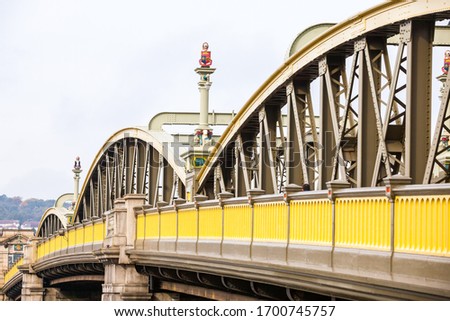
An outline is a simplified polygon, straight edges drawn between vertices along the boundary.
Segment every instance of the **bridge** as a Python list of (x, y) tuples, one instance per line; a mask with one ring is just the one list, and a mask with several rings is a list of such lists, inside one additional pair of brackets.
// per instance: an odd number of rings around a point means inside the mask
[[(201, 114), (163, 113), (155, 116), (148, 126), (125, 128), (113, 134), (99, 150), (78, 195), (78, 184), (81, 167), (75, 162), (75, 193), (63, 196), (43, 215), (37, 235), (26, 248), (24, 257), (6, 274), (2, 292), (9, 300), (180, 300), (194, 297), (219, 300), (450, 300), (450, 158), (448, 151), (450, 124), (448, 66), (439, 72), (439, 81), (433, 76), (432, 57), (436, 48), (449, 45), (450, 5), (445, 1), (395, 1), (384, 3), (336, 25), (317, 25), (298, 35), (282, 65), (265, 81), (236, 114), (208, 113), (208, 93), (214, 69), (206, 64), (195, 70), (200, 76)], [(166, 125), (186, 125), (199, 124), (193, 135), (173, 135), (161, 129)], [(212, 130), (215, 125), (226, 125), (224, 132), (216, 137)], [(432, 87), (443, 85), (441, 98), (433, 97)], [(432, 124), (433, 105), (437, 106), (436, 120)], [(63, 206), (73, 198), (74, 207)]]

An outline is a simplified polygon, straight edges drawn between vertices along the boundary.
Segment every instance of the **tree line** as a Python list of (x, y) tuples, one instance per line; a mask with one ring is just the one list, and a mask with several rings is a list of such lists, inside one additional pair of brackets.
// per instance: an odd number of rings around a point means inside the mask
[(3, 194), (4, 195), (0, 195), (0, 220), (19, 220), (21, 224), (26, 221), (39, 221), (44, 212), (50, 207), (54, 205), (55, 200), (45, 200), (32, 198), (24, 200), (20, 197), (9, 197)]

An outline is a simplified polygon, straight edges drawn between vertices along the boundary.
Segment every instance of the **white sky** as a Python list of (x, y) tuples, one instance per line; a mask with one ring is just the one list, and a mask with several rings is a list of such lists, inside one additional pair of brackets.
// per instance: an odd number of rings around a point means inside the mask
[(199, 97), (197, 86), (198, 77), (193, 70), (197, 67), (202, 42), (209, 41), (215, 71), (210, 97), (210, 109), (217, 111), (237, 111), (270, 74), (281, 65), (288, 47), (297, 34), (313, 24), (325, 22), (340, 22), (383, 1), (354, 1), (246, 0), (206, 1), (168, 0), (164, 1), (60, 0), (48, 1), (40, 0), (20, 1), (0, 0), (0, 134), (2, 138), (0, 158), (0, 195), (54, 199), (65, 192), (73, 192), (72, 166), (74, 158), (79, 154), (84, 169), (83, 176), (87, 173), (94, 156), (109, 136), (124, 127), (147, 124), (151, 117), (162, 111), (198, 111)]

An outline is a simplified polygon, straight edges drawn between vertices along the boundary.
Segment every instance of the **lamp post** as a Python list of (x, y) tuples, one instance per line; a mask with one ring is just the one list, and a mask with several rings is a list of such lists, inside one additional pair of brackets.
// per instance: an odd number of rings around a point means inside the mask
[(200, 77), (198, 84), (198, 88), (200, 93), (200, 114), (198, 127), (196, 129), (196, 134), (198, 141), (197, 140), (198, 145), (204, 145), (211, 139), (212, 131), (209, 125), (209, 91), (211, 87), (212, 83), (210, 80), (210, 76), (214, 73), (215, 69), (211, 67), (212, 63), (211, 56), (211, 51), (208, 50), (209, 46), (207, 42), (202, 45), (201, 57), (199, 61), (200, 65), (200, 68), (196, 68), (195, 71)]
[(82, 171), (81, 166), (80, 157), (76, 157), (73, 170), (72, 170), (75, 175), (74, 178), (74, 198), (73, 200), (74, 204), (77, 202), (78, 198), (79, 188), (80, 174)]

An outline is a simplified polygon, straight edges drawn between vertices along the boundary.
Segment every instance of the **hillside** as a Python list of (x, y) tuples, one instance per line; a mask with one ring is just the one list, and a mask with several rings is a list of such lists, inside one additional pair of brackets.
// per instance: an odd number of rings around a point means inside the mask
[(42, 215), (48, 208), (53, 206), (55, 201), (53, 200), (44, 200), (31, 198), (23, 201), (21, 197), (9, 197), (5, 195), (0, 195), (0, 220), (19, 220), (21, 224), (23, 221), (39, 221)]

